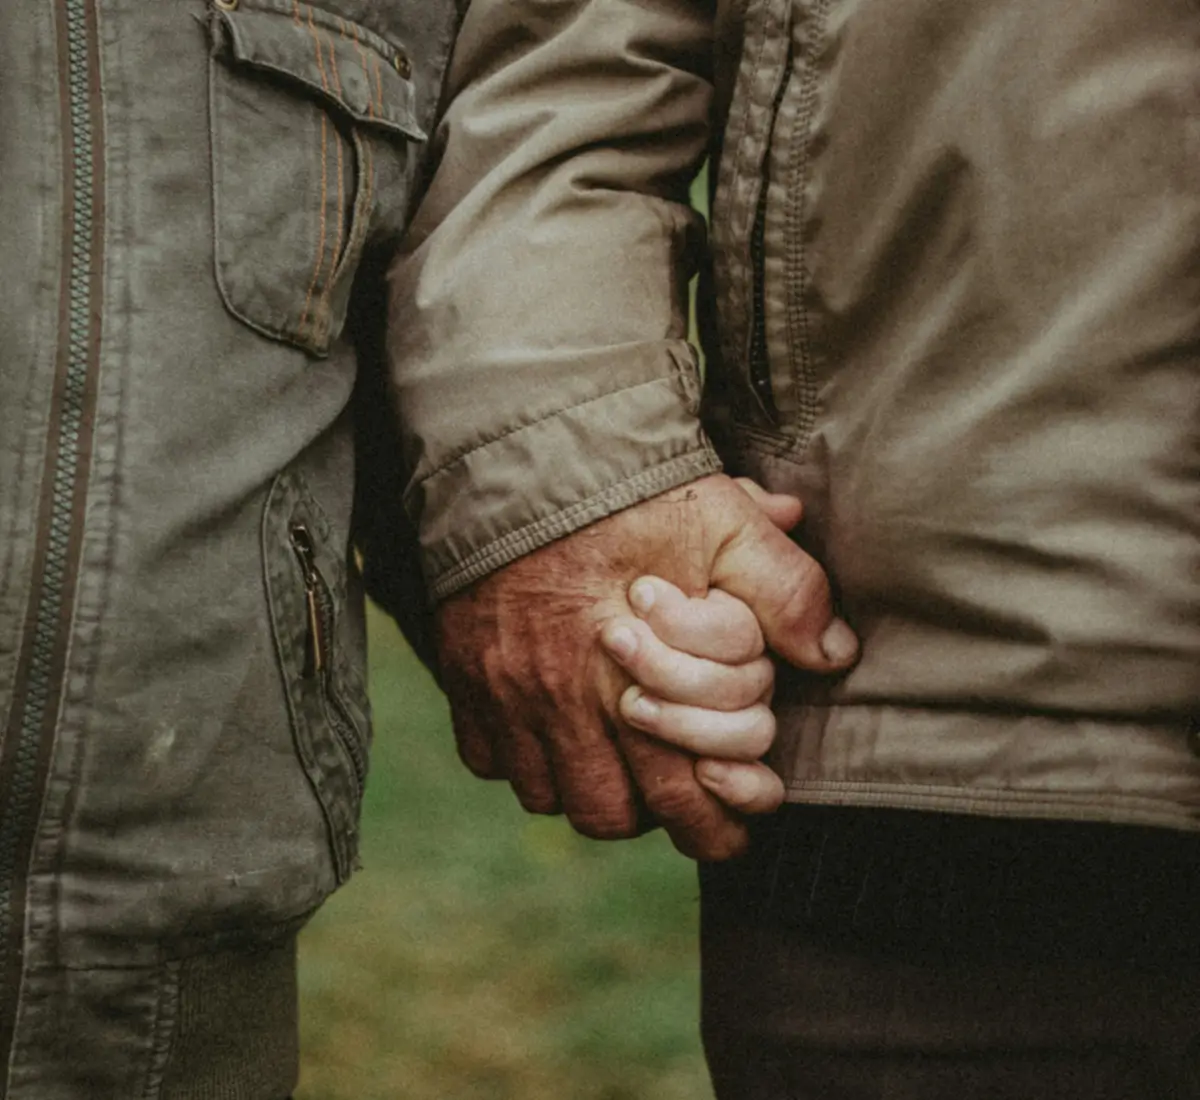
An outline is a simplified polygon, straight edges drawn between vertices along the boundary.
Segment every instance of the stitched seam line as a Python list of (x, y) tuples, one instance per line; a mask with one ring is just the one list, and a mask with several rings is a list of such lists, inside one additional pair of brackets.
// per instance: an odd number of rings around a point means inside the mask
[(666, 378), (656, 378), (584, 398), (574, 403), (554, 409), (533, 420), (507, 429), (497, 434), (484, 439), (448, 457), (434, 469), (418, 478), (418, 483), (424, 483), (478, 451), (518, 433), (537, 426), (542, 423), (561, 415), (620, 394), (631, 393), (641, 388), (665, 384), (670, 386), (673, 380)]
[[(352, 41), (359, 56), (361, 65), (368, 89), (371, 85), (371, 75), (367, 61), (367, 55), (358, 37), (357, 28), (352, 28)], [(368, 117), (372, 118), (376, 116), (375, 106), (373, 98), (368, 95)], [(343, 38), (347, 38), (345, 27), (345, 21), (339, 17), (339, 28)]]
[[(362, 43), (369, 50), (380, 55), (389, 66), (397, 56), (408, 56), (402, 43), (391, 41), (365, 23), (356, 23), (354, 19), (344, 19), (351, 28), (357, 28)], [(285, 16), (290, 12), (294, 20), (299, 0), (257, 0), (252, 6), (254, 14)], [(313, 21), (319, 27), (334, 30), (342, 17), (319, 6), (312, 10)], [(302, 7), (309, 8), (307, 2)]]
[(796, 162), (790, 176), (796, 183), (794, 192), (787, 199), (785, 245), (787, 289), (790, 298), (786, 316), (793, 384), (797, 392), (794, 446), (798, 451), (805, 448), (812, 433), (817, 413), (815, 367), (809, 313), (804, 301), (810, 285), (804, 229), (805, 193), (811, 166), (812, 129), (818, 104), (818, 61), (824, 42), (829, 0), (819, 0), (813, 14), (812, 34), (805, 52), (806, 66), (798, 108)]
[(431, 595), (435, 601), (465, 584), (512, 560), (572, 531), (590, 520), (618, 510), (618, 502), (645, 498), (681, 483), (721, 469), (719, 459), (706, 443), (616, 482), (585, 499), (515, 530), (489, 543), (434, 578), (430, 585)]
[[(754, 145), (761, 148), (761, 156), (752, 158), (760, 163), (753, 175), (756, 185), (747, 193), (744, 208), (739, 211), (739, 218), (744, 224), (744, 230), (739, 227), (739, 239), (745, 241), (746, 247), (743, 253), (745, 262), (738, 267), (738, 330), (744, 334), (741, 348), (735, 346), (733, 362), (737, 362), (745, 354), (754, 311), (753, 290), (756, 274), (751, 245), (757, 208), (768, 186), (766, 170), (776, 118), (775, 100), (780, 86), (785, 86), (789, 75), (787, 69), (787, 51), (785, 42), (778, 78), (768, 83), (764, 80), (757, 81), (754, 92), (766, 92), (759, 105), (765, 117), (765, 126)], [(769, 5), (765, 12), (762, 46), (755, 62), (755, 71), (760, 70), (762, 59), (772, 41), (771, 31), (775, 26), (772, 9)], [(749, 145), (741, 159), (741, 172), (749, 176), (752, 163)], [(781, 15), (778, 26), (787, 29), (786, 17)]]
[(1179, 803), (1121, 792), (1091, 791), (1086, 792), (1036, 791), (1007, 788), (975, 788), (952, 784), (906, 784), (883, 782), (822, 779), (807, 780), (793, 779), (786, 783), (787, 791), (806, 794), (811, 800), (832, 801), (836, 796), (853, 794), (865, 804), (880, 804), (908, 800), (967, 803), (1021, 803), (1037, 808), (1039, 812), (1058, 812), (1064, 815), (1089, 807), (1098, 812), (1124, 807), (1158, 819), (1176, 821), (1193, 819)]
[(806, 468), (808, 464), (802, 453), (793, 451), (792, 446), (793, 441), (784, 433), (770, 433), (758, 426), (734, 419), (727, 434), (728, 444), (723, 449), (736, 456), (752, 455), (756, 457), (781, 460), (800, 468)]
[[(741, 137), (727, 177), (728, 209), (719, 213), (727, 213), (730, 236), (738, 237), (741, 216), (737, 188), (748, 161), (753, 139), (750, 117), (757, 82), (753, 77), (759, 70), (762, 57), (766, 49), (770, 17), (769, 7), (764, 7), (761, 29), (753, 64), (747, 78), (741, 116)], [(739, 261), (737, 272), (731, 262), (724, 266), (728, 267), (727, 285), (728, 291), (739, 316), (745, 317), (745, 272)], [(724, 353), (728, 362), (737, 362), (732, 331), (737, 325), (733, 324), (734, 318), (730, 317), (722, 329)], [(718, 217), (719, 211), (714, 209), (714, 220)], [(739, 79), (743, 70), (739, 69)]]
[[(313, 294), (323, 267), (326, 235), (327, 179), (327, 136), (328, 122), (327, 115), (321, 111), (321, 201), (317, 250), (314, 266), (301, 315), (297, 327), (297, 336), (302, 334), (308, 318)], [(311, 8), (308, 8), (308, 26), (316, 49), (317, 61), (323, 89), (329, 92), (320, 42), (313, 21)]]
[(375, 72), (377, 97), (377, 110), (382, 113), (384, 100), (382, 81), (378, 58), (372, 58)]

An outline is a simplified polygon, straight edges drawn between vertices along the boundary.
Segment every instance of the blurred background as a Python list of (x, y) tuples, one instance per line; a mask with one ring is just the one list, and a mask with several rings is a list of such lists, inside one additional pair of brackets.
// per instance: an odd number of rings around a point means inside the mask
[[(659, 831), (635, 840), (604, 844), (576, 836), (564, 819), (525, 815), (507, 785), (477, 780), (458, 762), (445, 699), (386, 615), (370, 608), (370, 686), (376, 736), (363, 818), (363, 869), (326, 905), (302, 935), (300, 973), (302, 1068), (297, 1100), (713, 1100), (699, 1043), (698, 890), (694, 863), (679, 856)], [(707, 169), (692, 183), (692, 206), (707, 213)]]
[(371, 609), (371, 686), (375, 717), (375, 743), (364, 817), (364, 869), (328, 903), (301, 938), (302, 1079), (296, 1100), (711, 1100), (698, 1039), (697, 890), (694, 865), (676, 854), (662, 833), (620, 843), (591, 842), (574, 834), (564, 819), (526, 816), (506, 785), (477, 780), (457, 761), (445, 700), (388, 619)]

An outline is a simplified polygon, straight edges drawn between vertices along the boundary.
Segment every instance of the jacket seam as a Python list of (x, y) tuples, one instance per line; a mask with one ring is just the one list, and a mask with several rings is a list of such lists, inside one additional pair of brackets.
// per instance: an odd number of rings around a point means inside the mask
[(221, 933), (206, 934), (191, 940), (169, 942), (159, 949), (159, 954), (154, 960), (85, 964), (58, 961), (51, 963), (30, 966), (30, 974), (108, 972), (136, 972), (157, 970), (189, 959), (221, 955), (240, 950), (254, 951), (270, 945), (266, 942), (269, 937), (287, 938), (297, 936), (311, 917), (324, 903), (324, 899), (314, 905), (310, 904), (300, 913), (276, 920), (254, 922), (252, 935), (225, 939)]
[(801, 794), (816, 802), (850, 801), (837, 796), (854, 796), (854, 805), (926, 804), (929, 799), (965, 811), (968, 806), (1003, 805), (1035, 809), (1039, 813), (1067, 817), (1089, 808), (1106, 819), (1114, 819), (1114, 811), (1123, 808), (1142, 817), (1174, 822), (1187, 813), (1178, 804), (1168, 799), (1157, 799), (1131, 792), (1034, 790), (1005, 787), (974, 787), (953, 783), (905, 783), (892, 781), (815, 779), (791, 779), (785, 784), (789, 794)]
[(784, 432), (771, 432), (735, 418), (732, 422), (728, 445), (722, 448), (735, 455), (751, 454), (757, 457), (781, 460), (803, 469), (808, 465), (807, 450), (808, 441), (803, 441), (800, 448), (795, 447), (796, 440)]
[(795, 392), (794, 411), (796, 422), (790, 426), (790, 450), (803, 451), (812, 435), (820, 411), (817, 384), (817, 359), (812, 332), (813, 321), (807, 300), (812, 281), (810, 270), (810, 249), (805, 230), (808, 217), (808, 190), (813, 172), (814, 125), (821, 97), (818, 69), (826, 38), (830, 0), (817, 0), (811, 14), (812, 24), (805, 44), (793, 143), (788, 160), (788, 185), (782, 200), (785, 204), (783, 233), (785, 281), (783, 305), (788, 347), (787, 366)]
[(685, 472), (694, 475), (685, 480), (692, 480), (721, 470), (720, 459), (706, 441), (702, 445), (614, 483), (584, 499), (514, 530), (482, 547), (454, 566), (443, 571), (429, 583), (433, 600), (439, 600), (494, 569), (556, 538), (564, 536), (583, 525), (575, 521), (595, 511), (595, 520), (620, 509), (613, 504), (623, 496), (634, 496), (644, 489), (663, 491), (683, 481), (679, 476)]
[(430, 471), (416, 478), (406, 494), (406, 498), (411, 497), (416, 488), (475, 453), (503, 440), (561, 415), (584, 407), (590, 404), (652, 385), (670, 384), (673, 380), (665, 377), (658, 377), (589, 396), (567, 405), (558, 407), (530, 421), (506, 429), (494, 435), (486, 437), (451, 455)]

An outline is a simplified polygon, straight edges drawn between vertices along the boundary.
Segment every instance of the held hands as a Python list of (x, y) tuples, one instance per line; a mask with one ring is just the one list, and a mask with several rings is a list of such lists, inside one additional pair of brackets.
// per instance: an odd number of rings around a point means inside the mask
[(678, 588), (657, 577), (642, 577), (630, 587), (629, 601), (638, 617), (618, 617), (607, 623), (601, 636), (602, 643), (635, 681), (620, 697), (620, 714), (629, 725), (697, 756), (695, 775), (701, 784), (729, 807), (743, 814), (770, 813), (784, 800), (784, 786), (775, 772), (759, 761), (774, 740), (776, 724), (769, 705), (774, 683), (774, 666), (764, 652), (764, 640), (756, 618), (745, 603), (715, 588), (703, 598), (689, 599)]
[[(646, 621), (630, 616), (627, 595), (638, 577), (657, 576), (702, 605), (695, 613), (721, 612), (720, 597), (703, 600), (714, 589), (743, 601), (769, 647), (791, 664), (815, 672), (837, 672), (853, 663), (858, 646), (848, 627), (833, 617), (828, 585), (820, 567), (779, 529), (799, 520), (799, 504), (716, 474), (629, 508), (525, 556), (443, 603), (438, 612), (440, 662), (461, 755), (476, 775), (508, 779), (526, 810), (545, 813), (564, 812), (578, 831), (598, 837), (632, 836), (652, 824), (661, 824), (681, 851), (696, 858), (723, 859), (742, 851), (748, 838), (743, 817), (711, 792), (735, 793), (719, 780), (720, 766), (706, 763), (696, 771), (694, 754), (647, 735), (627, 721), (621, 701), (631, 679), (600, 642), (613, 620), (622, 620), (647, 646), (660, 632), (679, 653), (707, 663), (684, 673), (684, 689), (671, 678), (654, 680), (654, 660), (638, 665), (643, 687), (672, 706), (705, 708), (712, 698), (708, 688), (688, 696), (685, 678), (698, 667), (715, 675), (721, 714), (753, 709), (771, 683), (763, 665), (744, 675), (719, 670), (727, 650), (703, 651), (703, 632), (673, 633), (669, 598)], [(753, 637), (743, 636), (737, 656), (751, 652)], [(747, 782), (748, 771), (734, 768), (739, 791)], [(680, 720), (682, 712), (664, 709), (659, 718)], [(746, 723), (762, 720), (758, 711)]]

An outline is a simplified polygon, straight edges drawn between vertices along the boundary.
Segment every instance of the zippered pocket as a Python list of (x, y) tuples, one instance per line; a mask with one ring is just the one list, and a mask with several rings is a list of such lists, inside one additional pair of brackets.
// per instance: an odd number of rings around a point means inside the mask
[(334, 602), (328, 585), (316, 565), (316, 552), (311, 533), (305, 523), (297, 521), (290, 529), (289, 539), (301, 568), (304, 579), (308, 623), (304, 672), (305, 678), (317, 681), (326, 710), (326, 716), (350, 762), (359, 799), (363, 794), (367, 770), (367, 757), (352, 718), (334, 686), (332, 641), (336, 630)]
[[(791, 84), (792, 56), (790, 41), (791, 0), (757, 0), (746, 9), (746, 39), (726, 120), (721, 156), (717, 166), (711, 225), (714, 289), (717, 301), (716, 326), (720, 354), (712, 357), (710, 369), (730, 377), (715, 379), (734, 402), (737, 420), (749, 420), (769, 430), (779, 427), (778, 379), (772, 378), (767, 336), (767, 222), (771, 189), (767, 170), (779, 112)], [(777, 281), (770, 289), (777, 296), (780, 290)]]
[[(751, 320), (746, 358), (749, 383), (763, 410), (772, 422), (778, 422), (779, 412), (776, 404), (766, 332), (766, 233), (767, 207), (770, 189), (770, 176), (764, 164), (761, 188), (756, 205), (750, 242)], [(793, 63), (793, 51), (789, 45), (785, 58), (783, 78), (779, 82), (770, 111), (771, 126), (768, 132), (768, 149), (773, 138), (781, 106), (791, 83)]]
[(268, 497), (263, 530), (266, 578), (274, 638), (293, 731), (296, 755), (325, 817), (336, 878), (340, 884), (348, 878), (357, 861), (360, 810), (369, 763), (370, 724), (363, 672), (365, 661), (361, 587), (348, 557), (348, 535), (337, 530), (295, 472), (286, 472), (277, 478)]

